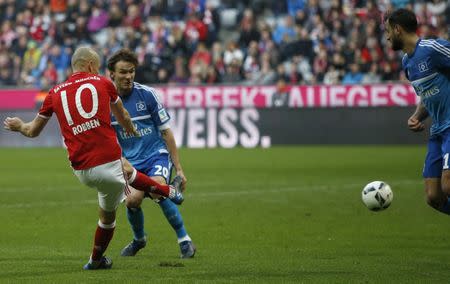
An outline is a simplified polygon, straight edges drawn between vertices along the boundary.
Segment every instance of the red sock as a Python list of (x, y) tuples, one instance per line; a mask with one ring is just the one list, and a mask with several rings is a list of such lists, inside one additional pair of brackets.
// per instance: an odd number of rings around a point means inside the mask
[(104, 225), (99, 222), (99, 223), (96, 230), (94, 242), (94, 245), (91, 257), (93, 261), (97, 261), (100, 260), (107, 248), (109, 243), (113, 236), (115, 227), (115, 222), (109, 225)]
[(134, 179), (130, 184), (132, 186), (138, 190), (139, 190), (147, 192), (154, 193), (167, 197), (169, 196), (170, 189), (168, 185), (161, 184), (152, 179), (146, 175), (136, 170), (136, 175)]

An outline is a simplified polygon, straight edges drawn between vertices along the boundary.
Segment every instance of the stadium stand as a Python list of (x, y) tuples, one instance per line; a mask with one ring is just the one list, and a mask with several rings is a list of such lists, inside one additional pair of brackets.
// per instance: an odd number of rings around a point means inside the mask
[[(401, 0), (288, 0), (280, 1), (258, 0), (152, 0), (139, 1), (129, 0), (36, 0), (0, 0), (0, 85), (38, 88), (44, 90), (55, 83), (63, 81), (70, 72), (70, 56), (75, 46), (82, 44), (91, 44), (107, 58), (120, 47), (127, 47), (138, 53), (140, 64), (136, 80), (148, 84), (215, 84), (219, 83), (260, 84), (274, 84), (282, 78), (287, 84), (346, 83), (373, 82), (403, 80), (399, 64), (399, 54), (392, 52), (384, 43), (381, 17), (384, 12), (394, 7), (408, 7), (416, 12), (420, 23), (420, 36), (449, 38), (450, 14), (450, 1), (442, 0), (423, 1)], [(101, 72), (106, 72), (104, 61)]]

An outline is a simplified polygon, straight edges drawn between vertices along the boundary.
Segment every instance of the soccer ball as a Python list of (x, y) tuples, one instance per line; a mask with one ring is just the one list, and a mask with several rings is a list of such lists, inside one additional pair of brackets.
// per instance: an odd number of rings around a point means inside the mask
[(393, 193), (390, 186), (386, 183), (382, 181), (373, 181), (366, 185), (362, 191), (362, 199), (363, 203), (367, 206), (367, 208), (373, 211), (378, 211), (383, 210), (389, 207), (393, 199)]

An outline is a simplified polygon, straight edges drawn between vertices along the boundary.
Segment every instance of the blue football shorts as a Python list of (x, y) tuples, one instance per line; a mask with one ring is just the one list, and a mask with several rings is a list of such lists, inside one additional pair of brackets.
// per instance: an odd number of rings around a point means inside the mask
[(423, 178), (441, 178), (443, 170), (449, 170), (450, 141), (450, 129), (446, 129), (444, 132), (434, 135), (429, 138), (428, 145), (428, 150), (425, 161), (423, 172)]
[(171, 178), (171, 174), (173, 165), (169, 153), (158, 153), (158, 154), (151, 156), (146, 162), (144, 166), (138, 169), (140, 172), (144, 173), (148, 176), (152, 177), (156, 176), (160, 176), (165, 179), (167, 184), (169, 184)]

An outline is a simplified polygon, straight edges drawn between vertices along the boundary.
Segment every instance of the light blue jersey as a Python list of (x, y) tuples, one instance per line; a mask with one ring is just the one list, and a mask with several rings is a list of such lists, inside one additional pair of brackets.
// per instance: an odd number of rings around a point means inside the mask
[(416, 47), (413, 53), (409, 55), (405, 54), (402, 61), (402, 66), (408, 79), (414, 88), (417, 95), (421, 97), (423, 103), (429, 114), (432, 119), (432, 123), (430, 131), (431, 135), (439, 134), (450, 127), (450, 43), (442, 39), (420, 39), (417, 43)]
[(135, 82), (131, 94), (125, 97), (121, 97), (125, 108), (127, 109), (135, 126), (141, 137), (137, 137), (131, 136), (123, 130), (114, 117), (112, 117), (112, 125), (116, 131), (118, 140), (122, 148), (123, 155), (132, 165), (138, 169), (145, 167), (147, 163), (154, 156), (163, 153), (168, 153), (165, 142), (161, 135), (160, 131), (169, 128), (170, 117), (160, 102), (155, 89), (143, 85)]

